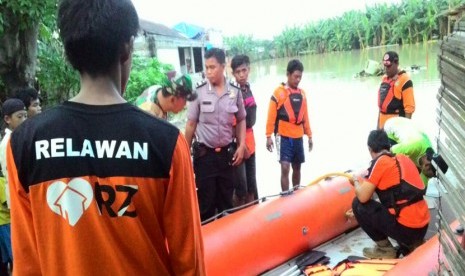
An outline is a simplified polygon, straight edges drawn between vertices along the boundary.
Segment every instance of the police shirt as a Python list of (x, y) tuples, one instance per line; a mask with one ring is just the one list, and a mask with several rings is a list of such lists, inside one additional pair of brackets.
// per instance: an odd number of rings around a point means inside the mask
[(233, 132), (234, 116), (238, 122), (244, 120), (246, 116), (242, 95), (239, 87), (236, 83), (225, 81), (225, 91), (219, 96), (216, 90), (207, 80), (198, 84), (196, 91), (198, 97), (195, 101), (191, 102), (188, 108), (188, 119), (197, 122), (196, 132), (197, 140), (207, 146), (212, 148), (223, 147), (231, 143), (233, 139)]

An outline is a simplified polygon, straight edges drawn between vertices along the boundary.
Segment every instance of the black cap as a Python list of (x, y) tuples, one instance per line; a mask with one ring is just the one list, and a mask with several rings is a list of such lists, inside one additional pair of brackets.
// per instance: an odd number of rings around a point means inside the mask
[(12, 98), (10, 99), (8, 99), (3, 103), (2, 108), (2, 113), (5, 117), (5, 115), (9, 116), (18, 111), (22, 110), (26, 110), (25, 107), (24, 103), (20, 99)]
[(447, 164), (440, 154), (434, 154), (432, 158), (433, 163), (437, 164), (436, 165), (442, 172), (444, 174), (446, 173), (448, 169), (448, 165)]
[(399, 57), (397, 53), (393, 51), (389, 51), (385, 53), (383, 57), (383, 65), (385, 65), (390, 66), (392, 63), (397, 62), (399, 61)]
[(440, 154), (436, 154), (432, 148), (428, 148), (426, 151), (426, 153), (427, 159), (436, 165), (442, 172), (444, 174), (446, 173), (448, 169), (448, 165), (445, 161)]

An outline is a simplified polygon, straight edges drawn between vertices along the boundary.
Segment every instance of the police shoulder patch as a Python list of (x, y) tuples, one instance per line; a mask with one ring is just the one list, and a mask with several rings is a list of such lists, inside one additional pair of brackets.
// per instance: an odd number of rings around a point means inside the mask
[(196, 88), (199, 88), (207, 84), (207, 81), (206, 80), (203, 80), (198, 82), (197, 81)]
[(234, 80), (230, 80), (229, 83), (230, 85), (236, 88), (240, 89), (240, 85)]

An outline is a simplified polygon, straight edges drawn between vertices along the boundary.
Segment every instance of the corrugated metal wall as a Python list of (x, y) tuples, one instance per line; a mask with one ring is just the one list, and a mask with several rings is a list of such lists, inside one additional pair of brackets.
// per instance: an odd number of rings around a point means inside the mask
[[(447, 200), (447, 204), (451, 207), (452, 211), (461, 224), (465, 226), (465, 19), (461, 19), (456, 25), (454, 32), (443, 40), (440, 46), (440, 51), (438, 61), (441, 80), (441, 86), (438, 92), (437, 98), (439, 103), (437, 113), (437, 119), (439, 126), (438, 143), (438, 151), (444, 158), (450, 167), (446, 178), (438, 169), (440, 183), (446, 188), (447, 193), (442, 200)], [(446, 259), (448, 269), (455, 275), (465, 275), (465, 242), (460, 244), (457, 239), (456, 229), (451, 229), (448, 224), (443, 214), (439, 213), (442, 218), (440, 240)]]

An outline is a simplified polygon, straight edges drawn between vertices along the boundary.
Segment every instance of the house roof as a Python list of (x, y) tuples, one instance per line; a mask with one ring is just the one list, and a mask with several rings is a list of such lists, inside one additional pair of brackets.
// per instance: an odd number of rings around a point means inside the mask
[(185, 35), (189, 38), (194, 39), (198, 39), (202, 38), (205, 34), (205, 28), (201, 27), (191, 24), (185, 22), (181, 22), (177, 24), (172, 28), (174, 29)]
[(164, 36), (181, 39), (188, 39), (183, 34), (162, 24), (156, 23), (142, 19), (139, 20), (140, 28), (143, 32), (145, 32), (151, 34)]

